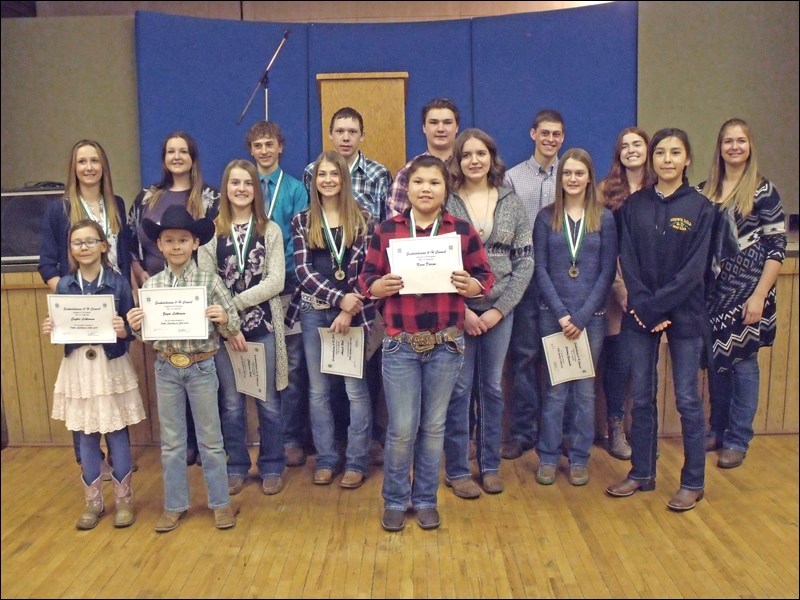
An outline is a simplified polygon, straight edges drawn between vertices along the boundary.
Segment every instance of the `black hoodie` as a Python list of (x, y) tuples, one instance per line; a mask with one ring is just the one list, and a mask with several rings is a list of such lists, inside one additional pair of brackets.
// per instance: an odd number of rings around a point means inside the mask
[[(622, 226), (620, 253), (623, 276), (628, 292), (628, 310), (633, 309), (648, 331), (665, 320), (670, 320), (671, 324), (666, 330), (669, 335), (680, 337), (703, 336), (707, 325), (704, 285), (714, 218), (713, 204), (695, 189), (685, 183), (669, 197), (661, 198), (653, 186), (634, 193), (623, 206), (621, 218)], [(642, 327), (627, 313), (623, 323), (624, 328), (642, 331)]]

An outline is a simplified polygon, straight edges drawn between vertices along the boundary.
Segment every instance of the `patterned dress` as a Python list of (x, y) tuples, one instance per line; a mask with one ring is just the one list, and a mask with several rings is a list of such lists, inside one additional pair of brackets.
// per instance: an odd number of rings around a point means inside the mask
[(712, 327), (714, 364), (718, 372), (729, 370), (738, 362), (757, 354), (760, 347), (773, 345), (776, 331), (776, 290), (774, 284), (767, 296), (761, 320), (753, 325), (743, 325), (742, 310), (744, 304), (754, 291), (761, 277), (766, 260), (784, 261), (786, 241), (784, 215), (779, 193), (769, 181), (762, 179), (755, 193), (753, 211), (746, 218), (737, 212), (731, 216), (735, 219), (739, 252), (721, 261), (719, 273), (708, 296), (708, 309)]

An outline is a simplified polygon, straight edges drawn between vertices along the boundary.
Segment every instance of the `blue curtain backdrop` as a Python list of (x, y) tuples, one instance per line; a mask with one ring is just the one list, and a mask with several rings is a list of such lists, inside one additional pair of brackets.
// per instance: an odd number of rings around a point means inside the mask
[[(234, 158), (250, 158), (243, 141), (247, 129), (265, 114), (264, 91), (261, 87), (240, 125), (235, 123), (285, 31), (291, 32), (269, 75), (269, 117), (281, 125), (287, 140), (281, 165), (295, 177), (321, 151), (321, 111), (315, 74), (339, 72), (405, 71), (409, 73), (406, 107), (406, 151), (410, 158), (425, 149), (421, 130), (420, 109), (430, 98), (441, 96), (453, 99), (461, 110), (461, 129), (474, 126), (484, 129), (497, 140), (503, 158), (509, 167), (529, 157), (533, 147), (529, 132), (533, 115), (541, 108), (556, 108), (566, 117), (566, 148), (581, 145), (593, 155), (600, 178), (607, 172), (617, 132), (636, 122), (637, 2), (619, 2), (582, 8), (449, 21), (367, 24), (290, 24), (202, 19), (141, 12), (136, 14), (136, 38), (142, 181), (145, 186), (161, 178), (161, 144), (168, 133), (181, 128), (191, 133), (199, 143), (205, 181), (218, 186), (224, 166)], [(381, 124), (366, 123), (371, 132)]]

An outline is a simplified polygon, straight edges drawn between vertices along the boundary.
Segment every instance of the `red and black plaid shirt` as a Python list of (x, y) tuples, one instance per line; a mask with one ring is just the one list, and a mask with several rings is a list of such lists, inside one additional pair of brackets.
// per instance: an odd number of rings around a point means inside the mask
[[(381, 311), (386, 323), (386, 330), (389, 335), (394, 335), (403, 331), (411, 333), (422, 331), (436, 332), (454, 326), (463, 330), (466, 304), (463, 296), (455, 293), (438, 293), (419, 296), (395, 294), (384, 299)], [(377, 227), (371, 240), (366, 259), (358, 283), (363, 293), (369, 297), (369, 289), (374, 282), (390, 271), (387, 252), (390, 239), (411, 237), (409, 214), (409, 209), (403, 214), (384, 221)], [(469, 223), (443, 211), (439, 234), (455, 232), (460, 235), (463, 268), (482, 285), (484, 295), (490, 291), (494, 281), (483, 245), (477, 233)], [(429, 236), (431, 225), (424, 229), (417, 225), (417, 236)]]

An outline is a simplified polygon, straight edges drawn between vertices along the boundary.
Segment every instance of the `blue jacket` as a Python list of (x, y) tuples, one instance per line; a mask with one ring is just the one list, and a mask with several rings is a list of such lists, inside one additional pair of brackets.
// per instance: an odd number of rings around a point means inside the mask
[[(114, 296), (115, 312), (125, 320), (125, 326), (129, 336), (124, 339), (119, 339), (114, 343), (102, 344), (104, 351), (109, 359), (118, 358), (127, 352), (129, 342), (134, 337), (127, 322), (127, 313), (134, 306), (131, 288), (127, 280), (109, 268), (104, 270), (103, 281), (93, 293), (95, 295), (110, 294)], [(82, 291), (75, 274), (69, 274), (61, 277), (57, 284), (56, 293), (61, 294), (81, 295)], [(66, 344), (64, 352), (66, 357), (74, 350), (82, 346), (84, 344)]]
[[(69, 206), (68, 200), (64, 199), (49, 204), (43, 217), (40, 238), (40, 256), (38, 270), (44, 282), (54, 277), (62, 277), (70, 273), (70, 266), (68, 258), (68, 242), (67, 238), (70, 227)], [(131, 258), (128, 242), (129, 238), (124, 201), (119, 196), (115, 196), (117, 211), (120, 218), (120, 229), (117, 239), (116, 253), (121, 275), (130, 279)]]

